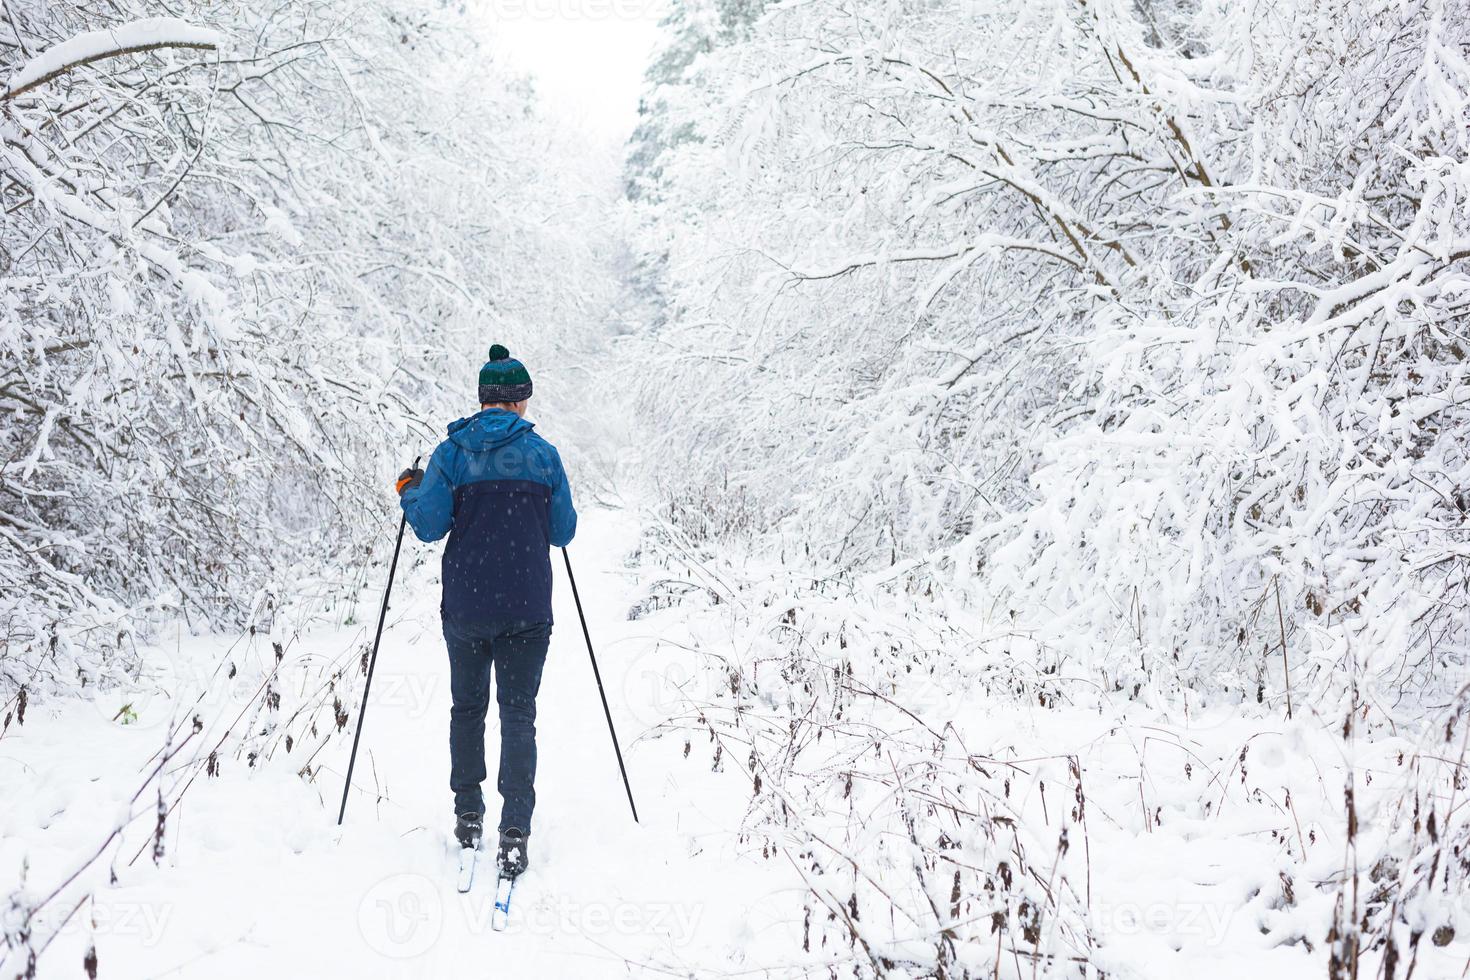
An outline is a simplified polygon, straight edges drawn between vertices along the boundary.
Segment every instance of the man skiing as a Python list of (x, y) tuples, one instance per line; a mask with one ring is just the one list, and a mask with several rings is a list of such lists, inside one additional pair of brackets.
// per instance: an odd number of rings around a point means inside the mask
[(502, 798), (497, 861), (502, 877), (514, 878), (528, 866), (527, 842), (534, 805), (536, 699), (552, 627), (550, 547), (566, 546), (574, 536), (577, 522), (567, 479), (556, 448), (536, 434), (524, 417), (533, 384), (524, 365), (496, 343), (478, 377), (479, 413), (453, 422), (424, 470), (406, 469), (396, 482), (402, 508), (420, 541), (431, 542), (450, 535), (443, 555), (441, 616), (451, 669), (450, 778), (456, 813), (456, 836), (463, 848), (478, 848), (482, 834), (484, 807), (481, 785), (486, 777), (484, 734), (492, 670), (501, 725), (501, 746), (497, 788)]

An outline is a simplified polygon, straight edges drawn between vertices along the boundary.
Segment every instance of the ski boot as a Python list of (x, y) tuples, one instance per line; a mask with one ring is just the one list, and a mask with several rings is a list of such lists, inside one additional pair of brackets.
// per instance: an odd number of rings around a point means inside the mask
[(483, 835), (483, 814), (472, 811), (458, 814), (455, 829), (455, 836), (462, 848), (469, 849), (478, 849)]
[(501, 832), (497, 857), (498, 873), (503, 878), (514, 878), (524, 872), (528, 864), (527, 843), (527, 834), (517, 828), (509, 828)]

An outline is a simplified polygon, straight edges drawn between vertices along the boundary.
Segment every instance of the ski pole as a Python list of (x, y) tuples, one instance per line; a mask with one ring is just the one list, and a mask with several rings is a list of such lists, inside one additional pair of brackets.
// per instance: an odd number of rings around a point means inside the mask
[(625, 789), (635, 823), (639, 822), (632, 792), (599, 671), (585, 617), (573, 573), (568, 550), (564, 546), (562, 549), (568, 575), (597, 685)]
[[(391, 592), (406, 524), (406, 510), (401, 517), (387, 584), (383, 598), (380, 615), (368, 668), (356, 731), (354, 738), (339, 814), (338, 825), (342, 824), (344, 818), (355, 760), (362, 731), (374, 669), (388, 609)], [(415, 458), (413, 468), (417, 469), (422, 456)]]

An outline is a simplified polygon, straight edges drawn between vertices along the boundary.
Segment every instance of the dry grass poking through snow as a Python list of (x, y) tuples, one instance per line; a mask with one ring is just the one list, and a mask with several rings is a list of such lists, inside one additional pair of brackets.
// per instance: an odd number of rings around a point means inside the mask
[(1366, 719), (1380, 717), (1359, 701), (1350, 720), (1319, 716), (1303, 691), (1290, 721), (1281, 706), (1213, 697), (1184, 708), (1145, 691), (1108, 688), (1080, 665), (981, 613), (898, 589), (802, 578), (771, 562), (716, 560), (667, 527), (652, 529), (639, 559), (665, 572), (644, 601), (647, 609), (678, 603), (688, 616), (666, 643), (699, 672), (676, 692), (680, 705), (665, 729), (682, 733), (687, 761), (750, 783), (744, 840), (750, 858), (788, 864), (800, 872), (807, 894), (771, 913), (799, 923), (797, 948), (779, 959), (779, 975), (960, 978), (1329, 976), (1333, 979), (1459, 976), (1470, 950), (1464, 700), (1421, 738)]

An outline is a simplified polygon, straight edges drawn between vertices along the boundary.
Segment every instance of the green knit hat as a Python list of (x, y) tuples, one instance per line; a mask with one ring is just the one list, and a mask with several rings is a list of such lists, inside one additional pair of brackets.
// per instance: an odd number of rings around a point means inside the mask
[(478, 384), (479, 404), (511, 403), (529, 399), (532, 394), (532, 380), (527, 370), (519, 360), (511, 358), (507, 348), (498, 343), (489, 348), (489, 360), (480, 370)]

